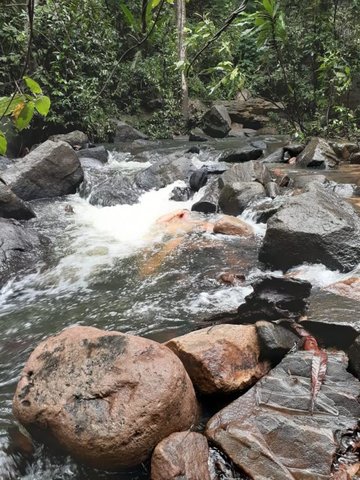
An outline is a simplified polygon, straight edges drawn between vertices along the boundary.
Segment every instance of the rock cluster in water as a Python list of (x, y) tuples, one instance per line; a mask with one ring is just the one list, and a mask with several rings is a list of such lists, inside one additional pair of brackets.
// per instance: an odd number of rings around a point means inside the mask
[[(198, 201), (191, 207), (195, 212), (221, 214), (212, 228), (216, 235), (238, 235), (256, 241), (253, 227), (237, 217), (251, 206), (255, 221), (267, 224), (266, 234), (259, 249), (259, 266), (263, 271), (252, 283), (253, 291), (236, 311), (222, 314), (210, 319), (208, 326), (169, 341), (164, 345), (138, 337), (86, 327), (72, 327), (36, 346), (25, 366), (14, 397), (14, 415), (36, 438), (54, 441), (75, 457), (93, 466), (108, 470), (135, 465), (151, 458), (151, 480), (192, 479), (317, 480), (355, 478), (360, 469), (358, 421), (359, 417), (360, 323), (357, 319), (345, 325), (335, 319), (320, 320), (310, 315), (308, 308), (312, 298), (310, 282), (296, 278), (302, 274), (295, 267), (306, 262), (323, 264), (329, 268), (349, 272), (360, 263), (360, 219), (345, 198), (357, 194), (356, 186), (343, 189), (327, 179), (326, 172), (344, 161), (355, 162), (360, 149), (348, 142), (330, 142), (315, 138), (306, 145), (288, 144), (265, 157), (266, 143), (256, 140), (224, 152), (212, 161), (198, 161), (203, 147), (161, 155), (146, 168), (130, 177), (119, 173), (104, 183), (102, 173), (108, 153), (101, 147), (89, 148), (88, 139), (80, 132), (52, 138), (16, 162), (3, 162), (0, 194), (1, 235), (0, 280), (4, 283), (11, 275), (31, 265), (33, 252), (39, 258), (43, 240), (29, 223), (19, 223), (35, 216), (30, 200), (72, 193), (81, 184), (82, 193), (95, 205), (135, 204), (144, 191), (161, 188), (179, 179), (186, 183), (172, 192), (174, 201), (189, 200), (197, 191)], [(204, 131), (193, 131), (192, 140), (207, 143), (211, 134), (221, 138), (232, 133), (242, 137), (232, 122), (235, 114), (258, 126), (263, 120), (258, 109), (271, 107), (254, 104), (249, 118), (239, 105), (230, 117), (224, 106), (213, 107), (204, 118)], [(353, 274), (347, 279), (328, 286), (325, 290), (331, 294), (359, 300), (360, 279)], [(213, 403), (214, 395), (228, 403), (211, 417), (202, 433), (192, 431), (199, 428), (198, 399), (206, 406)], [(132, 139), (141, 147), (146, 139), (141, 133), (118, 121), (117, 134), (120, 141)], [(251, 283), (239, 272), (225, 272), (221, 277), (226, 284)], [(302, 169), (303, 174), (295, 176), (285, 167), (289, 164)], [(137, 161), (149, 161), (145, 152), (139, 152)], [(262, 273), (269, 268), (279, 271), (275, 274)]]

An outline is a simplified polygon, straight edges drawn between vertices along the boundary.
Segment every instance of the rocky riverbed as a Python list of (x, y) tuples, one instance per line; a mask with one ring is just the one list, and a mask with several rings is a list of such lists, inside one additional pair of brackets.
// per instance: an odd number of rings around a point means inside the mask
[(287, 138), (272, 135), (228, 138), (198, 142), (179, 141), (152, 142), (143, 138), (109, 147), (89, 147), (86, 136), (76, 132), (69, 136), (52, 138), (18, 161), (2, 159), (0, 202), (2, 247), (1, 251), (0, 440), (0, 477), (6, 479), (179, 479), (356, 479), (360, 467), (359, 442), (360, 308), (360, 221), (357, 210), (360, 179), (354, 159), (359, 150), (354, 143), (314, 139), (307, 145), (291, 144)]

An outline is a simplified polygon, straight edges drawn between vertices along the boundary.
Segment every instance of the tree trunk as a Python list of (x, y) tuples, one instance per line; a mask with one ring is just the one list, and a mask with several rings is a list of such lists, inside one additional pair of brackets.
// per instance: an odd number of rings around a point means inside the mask
[[(176, 20), (177, 24), (178, 46), (178, 57), (180, 62), (185, 62), (186, 58), (185, 30), (186, 20), (186, 9), (185, 0), (176, 0)], [(187, 79), (183, 68), (181, 75), (181, 85), (182, 107), (182, 114), (186, 122), (189, 117), (189, 105), (188, 88)]]

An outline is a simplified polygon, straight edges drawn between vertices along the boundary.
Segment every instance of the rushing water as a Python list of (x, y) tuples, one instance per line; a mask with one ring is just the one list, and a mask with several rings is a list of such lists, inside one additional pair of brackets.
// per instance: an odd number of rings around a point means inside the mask
[[(196, 197), (190, 201), (181, 203), (168, 200), (173, 184), (160, 190), (145, 193), (136, 205), (121, 205), (110, 207), (94, 206), (77, 194), (53, 201), (34, 201), (37, 218), (31, 221), (36, 229), (52, 240), (52, 254), (38, 265), (37, 271), (11, 281), (0, 291), (0, 478), (6, 480), (19, 479), (24, 480), (111, 479), (132, 480), (149, 478), (148, 466), (144, 465), (133, 471), (114, 474), (95, 471), (78, 464), (69, 457), (53, 453), (38, 445), (31, 453), (28, 443), (18, 430), (11, 412), (12, 397), (22, 367), (32, 349), (44, 338), (74, 324), (88, 325), (138, 334), (162, 341), (192, 330), (205, 318), (221, 312), (235, 309), (252, 290), (248, 285), (226, 286), (219, 283), (218, 276), (223, 270), (246, 274), (249, 281), (258, 275), (257, 250), (265, 229), (264, 225), (256, 225), (256, 239), (247, 239), (196, 233), (184, 235), (179, 246), (164, 256), (162, 252), (167, 239), (156, 225), (156, 218), (180, 208), (190, 208)], [(320, 288), (343, 277), (336, 272), (330, 272), (321, 266), (304, 266), (298, 275), (309, 280)], [(149, 165), (146, 156), (140, 162), (126, 154), (114, 154), (106, 168), (109, 175), (118, 170), (129, 172), (145, 168)], [(242, 217), (251, 223), (251, 209)], [(215, 214), (206, 220), (216, 221)]]

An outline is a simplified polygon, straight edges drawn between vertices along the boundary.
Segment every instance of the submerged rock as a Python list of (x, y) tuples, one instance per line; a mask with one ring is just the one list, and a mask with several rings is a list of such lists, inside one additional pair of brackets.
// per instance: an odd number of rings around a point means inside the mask
[(314, 263), (322, 263), (330, 269), (338, 269), (342, 271), (351, 271), (360, 261), (360, 244), (358, 240), (360, 233), (360, 220), (350, 205), (337, 196), (327, 191), (321, 185), (311, 184), (305, 193), (290, 198), (278, 212), (269, 219), (267, 230), (259, 256), (260, 261), (271, 267), (286, 270), (305, 262)]
[(219, 138), (223, 138), (227, 136), (231, 129), (231, 121), (228, 112), (225, 106), (219, 105), (214, 105), (210, 110), (206, 112), (202, 120), (203, 124), (203, 129), (206, 134), (212, 137)]
[(2, 174), (2, 178), (15, 194), (23, 200), (30, 200), (42, 198), (50, 198), (75, 193), (76, 189), (83, 180), (83, 171), (81, 167), (80, 162), (76, 154), (69, 144), (61, 141), (55, 142), (48, 140), (6, 170)]
[(360, 301), (360, 277), (352, 277), (347, 279), (337, 282), (325, 287), (325, 290), (329, 291), (338, 295), (346, 297), (355, 300)]
[(86, 172), (85, 177), (85, 181), (82, 190), (88, 198), (90, 204), (95, 205), (107, 206), (124, 205), (131, 205), (137, 203), (138, 200), (141, 193), (136, 187), (131, 178), (123, 175), (119, 172), (114, 172), (108, 179), (97, 182), (93, 184), (91, 179)]
[(245, 303), (239, 306), (238, 311), (240, 323), (253, 322), (260, 320), (275, 320), (287, 318), (296, 319), (304, 315), (308, 307), (308, 298), (310, 295), (312, 286), (308, 281), (289, 278), (271, 276), (267, 276), (258, 280), (252, 284), (253, 292), (245, 298)]
[(223, 152), (220, 158), (220, 161), (231, 163), (241, 163), (259, 159), (263, 153), (263, 149), (255, 146), (249, 145), (244, 146), (244, 147), (233, 150)]
[(36, 216), (31, 206), (24, 202), (11, 191), (7, 186), (0, 182), (0, 217), (7, 218), (12, 218), (18, 220), (28, 220)]
[(33, 230), (29, 228), (24, 228), (20, 223), (15, 220), (0, 218), (0, 286), (2, 287), (6, 281), (16, 273), (33, 265), (38, 261), (41, 248), (42, 242), (38, 234)]
[(296, 352), (287, 356), (281, 363), (245, 394), (215, 415), (207, 424), (206, 436), (226, 453), (238, 467), (254, 480), (292, 480), (296, 479), (317, 480), (328, 480), (331, 474), (333, 462), (338, 449), (341, 433), (356, 430), (360, 413), (358, 398), (360, 387), (359, 381), (346, 371), (347, 361), (345, 354), (328, 353), (328, 362), (326, 376), (316, 400), (314, 413), (310, 414), (311, 394), (311, 377), (313, 352)]
[(13, 403), (14, 416), (34, 435), (44, 439), (51, 438), (72, 455), (94, 467), (109, 470), (136, 465), (148, 458), (156, 445), (173, 432), (187, 430), (197, 419), (198, 408), (192, 384), (180, 360), (167, 348), (151, 340), (115, 332), (104, 331), (90, 327), (73, 327), (47, 339), (37, 346), (26, 363), (16, 390)]
[(190, 188), (185, 186), (184, 187), (176, 186), (178, 187), (174, 187), (170, 195), (170, 200), (181, 202), (188, 201), (191, 197), (191, 192)]
[(207, 439), (199, 433), (189, 432), (174, 433), (160, 442), (155, 449), (151, 461), (151, 480), (179, 480), (180, 478), (192, 480), (211, 480), (208, 465), (209, 449)]
[(260, 350), (255, 326), (251, 325), (244, 326), (230, 325), (219, 325), (197, 331), (172, 339), (166, 344), (182, 361), (196, 389), (203, 394), (223, 394), (242, 390), (253, 384), (269, 370), (269, 364), (259, 360)]
[(329, 144), (323, 139), (319, 138), (313, 138), (306, 146), (304, 150), (300, 154), (297, 158), (297, 165), (302, 167), (313, 168), (320, 168), (324, 169), (333, 168), (340, 162), (336, 154)]

